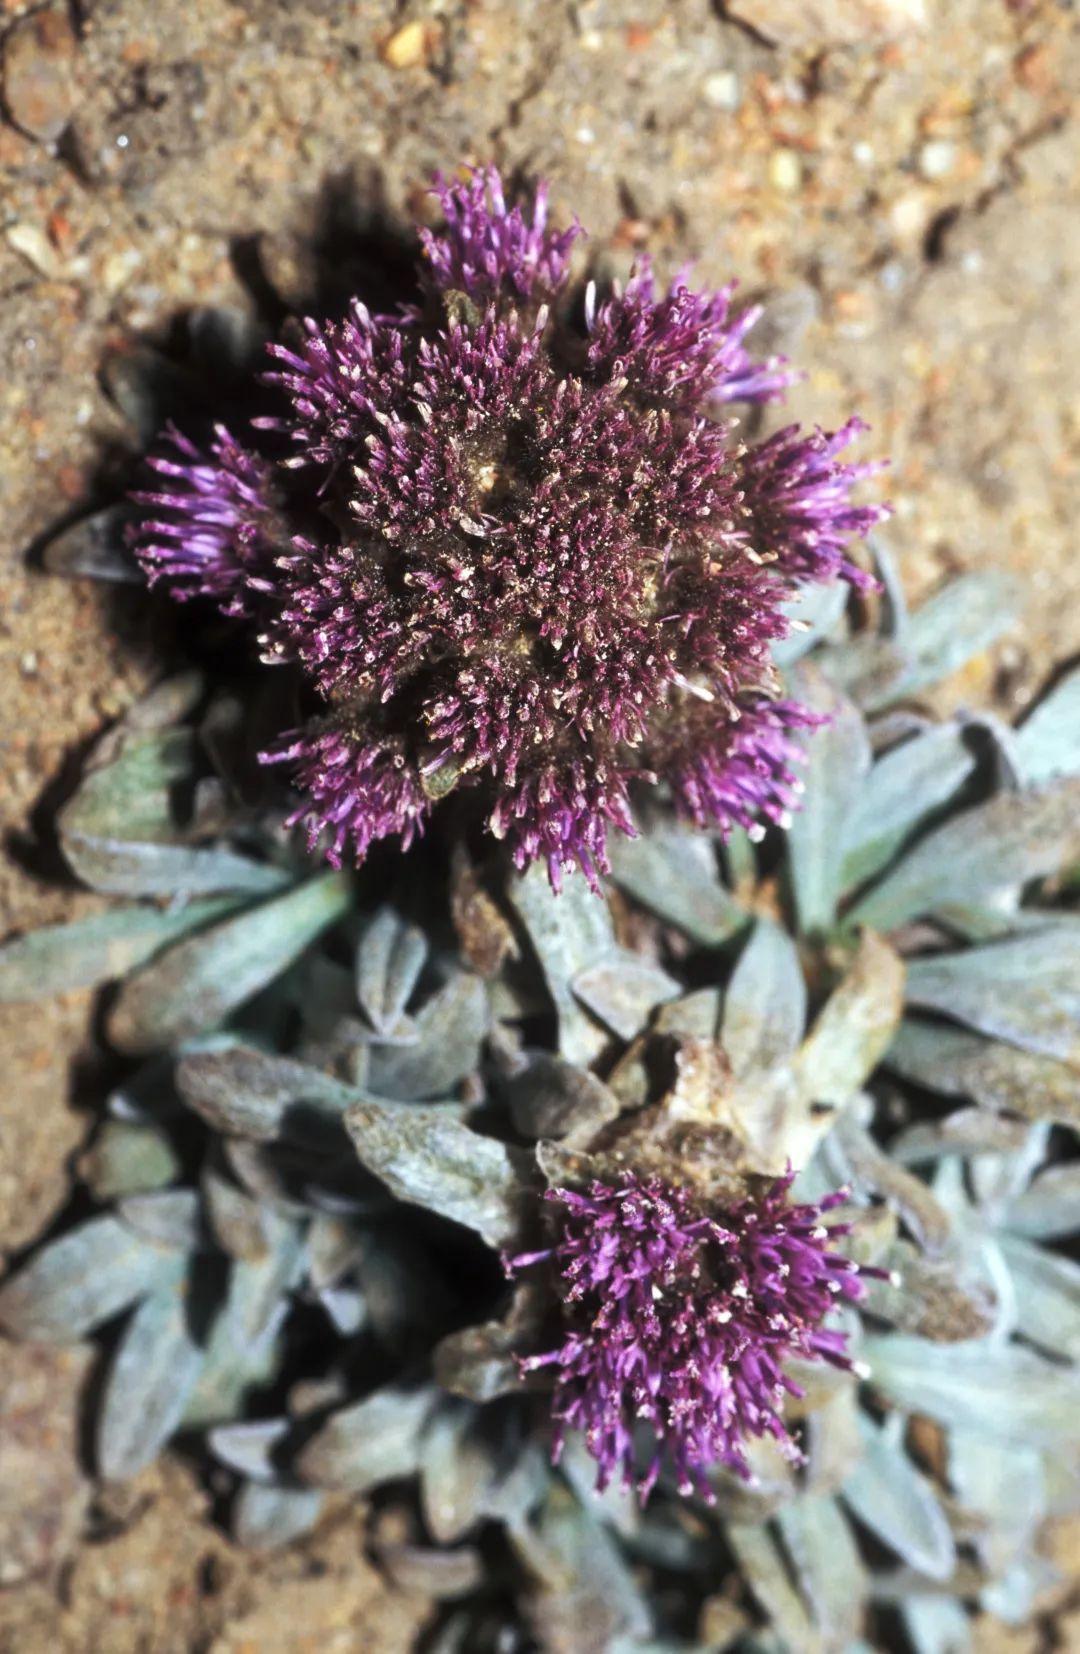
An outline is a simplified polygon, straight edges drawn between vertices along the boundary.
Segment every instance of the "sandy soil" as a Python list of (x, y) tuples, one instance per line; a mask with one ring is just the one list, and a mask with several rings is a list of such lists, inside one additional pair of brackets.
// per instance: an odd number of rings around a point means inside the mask
[[(557, 212), (577, 211), (592, 231), (591, 250), (617, 272), (647, 249), (667, 268), (693, 257), (703, 281), (738, 276), (747, 295), (771, 297), (766, 344), (794, 355), (809, 373), (792, 397), (793, 416), (833, 426), (855, 409), (874, 426), (866, 451), (892, 454), (890, 539), (914, 596), (951, 570), (997, 566), (1018, 574), (1023, 620), (995, 657), (956, 685), (957, 697), (1024, 702), (1052, 666), (1080, 648), (1080, 574), (1072, 528), (1080, 501), (1080, 231), (1080, 154), (1074, 122), (1080, 63), (1077, 12), (1059, 0), (835, 0), (826, 8), (774, 0), (546, 0), (303, 0), (75, 1), (71, 6), (0, 0), (0, 672), (2, 676), (0, 933), (90, 909), (94, 900), (57, 882), (46, 808), (86, 741), (135, 697), (173, 646), (139, 595), (51, 581), (27, 569), (25, 551), (62, 515), (90, 502), (135, 440), (102, 365), (140, 336), (164, 337), (178, 312), (206, 303), (249, 306), (253, 293), (301, 303), (316, 282), (309, 248), (332, 220), (357, 238), (374, 213), (393, 220), (429, 210), (422, 189), (432, 169), (490, 157), (523, 176), (548, 175)], [(88, 1506), (86, 1487), (66, 1473), (78, 1363), (50, 1357), (24, 1370), (22, 1356), (0, 1347), (0, 1413), (17, 1421), (42, 1415), (53, 1509), (29, 1509), (0, 1601), (0, 1650), (328, 1649), (363, 1645), (384, 1654), (411, 1646), (423, 1608), (390, 1589), (363, 1561), (359, 1523), (339, 1519), (293, 1556), (253, 1567), (229, 1549), (188, 1473), (175, 1466), (151, 1473), (111, 1511)], [(95, 1093), (96, 1053), (82, 996), (47, 1008), (0, 1011), (0, 1248), (18, 1249), (62, 1208)]]

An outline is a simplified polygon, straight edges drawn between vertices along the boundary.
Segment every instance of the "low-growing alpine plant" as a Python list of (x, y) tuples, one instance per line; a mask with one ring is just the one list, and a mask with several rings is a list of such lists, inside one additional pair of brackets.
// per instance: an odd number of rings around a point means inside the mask
[[(882, 551), (880, 623), (848, 626), (846, 540), (866, 528), (832, 438), (778, 437), (743, 455), (724, 431), (731, 528), (673, 531), (665, 553), (639, 534), (652, 574), (634, 638), (648, 631), (670, 570), (672, 604), (710, 543), (755, 619), (729, 646), (643, 702), (639, 758), (738, 708), (776, 735), (690, 783), (649, 755), (659, 785), (638, 806), (639, 836), (614, 835), (601, 895), (553, 875), (586, 841), (516, 838), (519, 872), (461, 815), (402, 860), (351, 867), (379, 793), (353, 770), (336, 871), (311, 863), (279, 765), (259, 766), (278, 673), (222, 688), (189, 673), (167, 681), (103, 739), (56, 825), (70, 867), (94, 890), (138, 899), (0, 950), (0, 992), (8, 999), (107, 982), (103, 1034), (126, 1067), (80, 1169), (93, 1205), (0, 1288), (0, 1321), (13, 1335), (65, 1342), (102, 1329), (109, 1364), (94, 1422), (96, 1470), (130, 1477), (172, 1440), (203, 1444), (235, 1476), (234, 1531), (248, 1545), (292, 1541), (336, 1501), (374, 1492), (369, 1541), (389, 1573), (441, 1602), (429, 1645), (440, 1650), (858, 1650), (902, 1629), (916, 1654), (964, 1648), (972, 1604), (1021, 1621), (1053, 1575), (1037, 1544), (1044, 1519), (1076, 1504), (1080, 1270), (1056, 1243), (1080, 1225), (1073, 1133), (1080, 1118), (1080, 932), (1068, 876), (1080, 863), (1080, 675), (1063, 679), (1015, 731), (989, 716), (931, 720), (921, 691), (993, 641), (1009, 605), (999, 581), (967, 576), (910, 616)], [(469, 396), (437, 402), (438, 370), (472, 359), (480, 407), (511, 407), (482, 376), (491, 340), (532, 387), (553, 373), (614, 455), (639, 427), (707, 443), (698, 409), (782, 389), (782, 370), (752, 365), (724, 296), (657, 295), (647, 274), (575, 311), (561, 292), (570, 240), (503, 203), (495, 178), (442, 190), (447, 232), (429, 238), (424, 308), (318, 331), (283, 365), (297, 409), (265, 442), (298, 434), (298, 468), (220, 432), (209, 456), (179, 440), (135, 540), (175, 590), (201, 591), (275, 647), (315, 637), (284, 609), (326, 554), (325, 641), (348, 644), (350, 688), (300, 654), (312, 700), (296, 754), (339, 753), (342, 777), (383, 712), (428, 811), (434, 777), (484, 787), (488, 819), (535, 776), (523, 745), (515, 769), (438, 745), (424, 699), (563, 655), (572, 662), (587, 605), (571, 603), (559, 650), (528, 625), (504, 657), (498, 592), (544, 616), (515, 525), (544, 550), (542, 500), (570, 499), (511, 442), (490, 448), (467, 530), (394, 533), (394, 502), (464, 486)], [(468, 619), (453, 637), (425, 627), (385, 699), (352, 676), (364, 622), (412, 625), (422, 612)], [(794, 720), (816, 727), (791, 831), (759, 837), (757, 810), (713, 807), (724, 788), (785, 816)], [(584, 689), (567, 722), (599, 776), (614, 748), (577, 725)], [(470, 643), (472, 582), (498, 611)], [(341, 457), (363, 429), (367, 483)], [(446, 556), (474, 569), (458, 593)], [(625, 622), (617, 582), (602, 617)], [(619, 497), (607, 549), (630, 520)], [(599, 875), (601, 834), (583, 861)]]
[(881, 505), (853, 503), (853, 484), (879, 467), (840, 458), (861, 429), (856, 419), (831, 435), (789, 427), (749, 447), (721, 415), (727, 403), (774, 401), (792, 377), (778, 362), (755, 362), (743, 342), (758, 312), (731, 313), (731, 289), (699, 294), (681, 276), (665, 294), (644, 262), (621, 290), (578, 289), (569, 271), (578, 228), (551, 229), (542, 185), (529, 207), (507, 206), (498, 174), (489, 168), (435, 187), (445, 226), (423, 232), (422, 302), (379, 317), (356, 300), (343, 322), (306, 321), (294, 344), (271, 345), (263, 415), (237, 434), (219, 424), (205, 453), (176, 429), (151, 461), (155, 485), (141, 492), (133, 542), (145, 571), (180, 600), (201, 594), (251, 626), (267, 663), (297, 663), (312, 693), (306, 721), (263, 756), (290, 764), (302, 801), (296, 815), (334, 863), (363, 860), (373, 842), (393, 834), (407, 848), (441, 797), (475, 788), (489, 829), (510, 846), (519, 868), (541, 857), (557, 887), (564, 869), (578, 864), (592, 883), (607, 866), (608, 828), (632, 834), (631, 784), (661, 782), (687, 819), (722, 830), (787, 818), (797, 787), (797, 733), (816, 719), (779, 691), (769, 646), (789, 630), (784, 605), (799, 582), (866, 581), (849, 548), (884, 514)]

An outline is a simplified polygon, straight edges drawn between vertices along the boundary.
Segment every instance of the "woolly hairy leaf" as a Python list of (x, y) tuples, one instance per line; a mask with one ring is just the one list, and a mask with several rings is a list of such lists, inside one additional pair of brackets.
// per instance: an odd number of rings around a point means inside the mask
[(358, 1097), (356, 1092), (314, 1066), (239, 1044), (188, 1054), (178, 1064), (176, 1082), (183, 1100), (218, 1131), (265, 1142), (285, 1138), (302, 1144), (340, 1142), (344, 1110)]
[(0, 1002), (29, 1000), (94, 986), (125, 975), (173, 941), (236, 910), (240, 903), (232, 897), (166, 910), (148, 906), (123, 907), (68, 924), (45, 927), (0, 946)]
[(865, 724), (857, 709), (816, 670), (803, 666), (795, 681), (799, 697), (830, 721), (814, 733), (805, 774), (806, 791), (801, 810), (796, 815), (788, 833), (787, 846), (793, 892), (801, 933), (827, 932), (834, 924), (841, 888), (845, 829), (870, 772), (871, 754)]
[(393, 908), (383, 907), (365, 924), (358, 941), (356, 957), (356, 987), (361, 1006), (378, 1032), (389, 1033), (394, 1029), (404, 1012), (418, 980), (428, 952), (428, 943), (423, 931), (407, 923)]
[(291, 1427), (289, 1419), (277, 1418), (266, 1420), (252, 1420), (216, 1426), (208, 1432), (208, 1444), (215, 1455), (226, 1465), (245, 1477), (264, 1483), (274, 1481), (278, 1473), (274, 1453), (288, 1437)]
[(97, 1460), (100, 1473), (107, 1479), (130, 1478), (152, 1461), (179, 1424), (203, 1363), (205, 1353), (190, 1331), (184, 1270), (178, 1265), (172, 1290), (156, 1291), (142, 1301), (123, 1332), (109, 1374), (97, 1432)]
[(956, 793), (975, 768), (975, 759), (956, 724), (936, 727), (897, 746), (874, 763), (857, 798), (845, 830), (841, 882), (846, 890), (858, 885), (882, 869), (921, 822)]
[(1080, 1229), (1080, 1163), (1073, 1162), (1050, 1167), (1040, 1175), (1008, 1205), (1002, 1217), (1004, 1226), (1032, 1239), (1044, 1239), (1071, 1234)]
[(654, 1008), (678, 995), (681, 985), (659, 966), (627, 952), (620, 952), (577, 973), (571, 984), (573, 994), (609, 1028), (626, 1041), (632, 1038), (645, 1026)]
[(351, 880), (344, 874), (331, 872), (317, 875), (296, 888), (178, 944), (135, 973), (122, 987), (109, 1020), (110, 1039), (124, 1052), (141, 1053), (163, 1048), (219, 1026), (228, 1015), (280, 975), (319, 935), (347, 911), (352, 897)]
[(728, 1542), (751, 1591), (772, 1622), (779, 1634), (790, 1647), (811, 1654), (823, 1654), (823, 1640), (814, 1626), (799, 1594), (791, 1583), (786, 1565), (775, 1538), (767, 1527), (752, 1523), (728, 1523), (725, 1530)]
[(1004, 793), (955, 817), (923, 838), (888, 876), (853, 907), (845, 922), (889, 929), (928, 913), (947, 915), (950, 906), (984, 902), (991, 895), (1061, 870), (1080, 857), (1080, 780), (1068, 780), (1031, 793)]
[(1003, 1235), (999, 1242), (1016, 1285), (1016, 1329), (1029, 1341), (1048, 1351), (1076, 1361), (1080, 1359), (1080, 1265), (1023, 1239)]
[(812, 1609), (815, 1622), (828, 1646), (845, 1648), (858, 1630), (866, 1581), (865, 1573), (849, 1523), (833, 1498), (803, 1496), (783, 1506), (777, 1515), (777, 1523), (803, 1592)]
[(118, 1119), (106, 1120), (96, 1135), (92, 1147), (80, 1162), (80, 1175), (97, 1200), (103, 1202), (137, 1192), (158, 1189), (172, 1182), (182, 1169), (180, 1159), (168, 1135), (155, 1124), (144, 1124)]
[(424, 1003), (413, 1019), (416, 1033), (415, 1043), (371, 1047), (366, 1078), (371, 1089), (382, 1096), (409, 1100), (445, 1097), (478, 1065), (480, 1046), (489, 1024), (488, 994), (483, 980), (470, 972), (460, 970)]
[(255, 1261), (233, 1260), (225, 1300), (215, 1318), (206, 1345), (205, 1363), (183, 1415), (186, 1425), (203, 1425), (233, 1416), (249, 1388), (268, 1382), (276, 1373), (278, 1357), (278, 1335), (287, 1309), (286, 1296), (302, 1275), (301, 1235), (298, 1227), (270, 1212), (263, 1212), (263, 1223), (270, 1235), (266, 1255)]
[(704, 947), (719, 947), (747, 924), (749, 916), (720, 881), (714, 848), (707, 837), (664, 823), (649, 828), (633, 839), (615, 835), (609, 847), (613, 880), (636, 900)]
[(865, 1414), (859, 1413), (859, 1429), (863, 1445), (863, 1454), (845, 1481), (840, 1495), (861, 1521), (911, 1567), (934, 1580), (949, 1578), (956, 1565), (956, 1548), (947, 1519), (928, 1480), (915, 1469), (892, 1429), (875, 1425)]
[(759, 918), (738, 962), (724, 996), (720, 1039), (737, 1078), (746, 1078), (792, 1055), (802, 1038), (806, 1015), (806, 989), (796, 947), (790, 937), (771, 921)]
[(970, 1097), (983, 1108), (1012, 1111), (1030, 1120), (1050, 1120), (1071, 1125), (1080, 1125), (1080, 1072), (1064, 1064), (956, 1029), (909, 1018), (903, 1022), (885, 1058), (887, 1066), (911, 1081), (947, 1095)]
[(1039, 785), (1059, 776), (1074, 776), (1080, 773), (1080, 669), (1074, 669), (1063, 678), (1038, 705), (1015, 733), (1014, 740), (1017, 759), (1023, 781), (1028, 785)]
[(0, 1323), (13, 1337), (58, 1343), (72, 1343), (172, 1277), (177, 1266), (175, 1252), (147, 1242), (114, 1216), (102, 1216), (81, 1224), (41, 1250), (0, 1288)]
[(1005, 939), (978, 948), (911, 961), (907, 970), (907, 998), (909, 1003), (939, 1012), (980, 1031), (1035, 1053), (1080, 1064), (1080, 923)]
[(470, 1130), (454, 1106), (402, 1106), (369, 1099), (351, 1108), (345, 1121), (361, 1162), (387, 1185), (400, 1200), (419, 1205), (476, 1231), (493, 1247), (504, 1245), (516, 1236), (522, 1190), (520, 1166), (524, 1157), (500, 1142)]
[(902, 1015), (904, 964), (887, 942), (870, 931), (863, 933), (848, 972), (827, 1001), (795, 1060), (801, 1094), (811, 1101), (839, 1106), (859, 1090), (889, 1047)]
[(866, 1338), (862, 1353), (872, 1370), (872, 1382), (901, 1407), (923, 1413), (946, 1425), (970, 1428), (972, 1432), (1020, 1444), (1049, 1446), (1074, 1439), (1080, 1396), (1080, 1373), (1051, 1363), (1020, 1347), (977, 1340), (967, 1344), (936, 1345), (923, 1339), (895, 1335)]
[(575, 999), (570, 985), (582, 971), (608, 957), (616, 948), (608, 905), (596, 897), (581, 880), (572, 880), (558, 897), (552, 892), (545, 870), (535, 862), (528, 872), (510, 882), (509, 897), (526, 930), (538, 958), (559, 1019), (559, 1050), (567, 1060), (587, 1065), (602, 1049), (608, 1038)]
[(353, 1405), (333, 1413), (296, 1457), (297, 1469), (304, 1480), (316, 1486), (358, 1494), (383, 1482), (412, 1474), (419, 1467), (423, 1427), (433, 1404), (432, 1390), (392, 1387), (378, 1391)]
[(916, 1654), (965, 1654), (972, 1647), (970, 1622), (961, 1601), (948, 1597), (915, 1594), (909, 1596), (898, 1605), (909, 1638)]
[(608, 1529), (567, 1491), (554, 1485), (535, 1529), (515, 1524), (509, 1536), (535, 1582), (524, 1609), (543, 1648), (598, 1651), (616, 1647), (624, 1635), (634, 1647), (650, 1628), (650, 1617), (627, 1561)]
[(249, 1482), (241, 1488), (233, 1508), (232, 1525), (237, 1541), (246, 1548), (257, 1551), (274, 1549), (291, 1543), (311, 1530), (320, 1515), (325, 1497), (318, 1489), (300, 1489)]

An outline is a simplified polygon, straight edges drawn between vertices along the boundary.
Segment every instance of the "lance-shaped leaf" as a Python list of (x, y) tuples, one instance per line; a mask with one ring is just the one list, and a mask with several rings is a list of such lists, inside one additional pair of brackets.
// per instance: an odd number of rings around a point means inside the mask
[(915, 1654), (965, 1654), (972, 1648), (971, 1623), (961, 1601), (954, 1598), (924, 1594), (907, 1594), (899, 1604), (899, 1611)]
[(553, 894), (544, 868), (537, 862), (524, 874), (511, 881), (509, 897), (526, 930), (536, 954), (558, 1016), (560, 1053), (568, 1060), (588, 1065), (602, 1050), (609, 1036), (588, 1014), (572, 993), (571, 984), (581, 972), (610, 956), (616, 948), (608, 904), (594, 896), (582, 879), (570, 879), (560, 895)]
[(282, 1547), (310, 1532), (321, 1514), (325, 1498), (321, 1490), (296, 1488), (248, 1481), (242, 1486), (233, 1505), (232, 1528), (238, 1543), (248, 1550), (265, 1551)]
[(1043, 1349), (1075, 1361), (1080, 1361), (1080, 1265), (1020, 1238), (1002, 1235), (1000, 1244), (1016, 1286), (1016, 1326), (1020, 1334)]
[(280, 975), (324, 931), (347, 911), (352, 898), (352, 882), (346, 874), (332, 872), (319, 875), (281, 896), (273, 898), (169, 949), (131, 977), (121, 990), (109, 1020), (110, 1039), (124, 1052), (143, 1053), (178, 1043), (219, 1026), (234, 1011)]
[(407, 922), (393, 908), (383, 907), (365, 924), (357, 943), (356, 964), (356, 984), (359, 1001), (377, 1032), (391, 1034), (404, 1013), (415, 988), (428, 953), (428, 942), (423, 932)]
[(182, 936), (201, 929), (237, 909), (238, 898), (222, 898), (168, 910), (147, 906), (127, 906), (67, 924), (44, 927), (0, 946), (0, 1002), (23, 1001), (94, 986), (121, 977)]
[(846, 607), (849, 592), (844, 583), (838, 580), (828, 584), (809, 584), (800, 587), (792, 600), (783, 606), (784, 613), (793, 625), (788, 637), (773, 642), (772, 655), (779, 666), (789, 667), (804, 656), (838, 626)]
[(341, 1142), (344, 1110), (357, 1099), (357, 1092), (314, 1066), (240, 1044), (190, 1053), (177, 1064), (176, 1084), (184, 1102), (221, 1133), (263, 1141), (287, 1140), (322, 1146)]
[(887, 942), (868, 930), (862, 936), (848, 972), (827, 1001), (795, 1060), (801, 1095), (816, 1103), (839, 1107), (861, 1088), (891, 1043), (900, 1022), (903, 1001), (904, 963)]
[(885, 1058), (888, 1067), (911, 1081), (947, 1095), (969, 1097), (984, 1108), (1013, 1112), (1031, 1120), (1049, 1120), (1072, 1125), (1080, 1125), (1080, 1075), (1074, 1067), (951, 1027), (906, 1018)]
[(872, 1382), (902, 1408), (925, 1414), (948, 1426), (966, 1427), (975, 1433), (1025, 1445), (1049, 1447), (1074, 1440), (1080, 1396), (1080, 1372), (1050, 1362), (1018, 1346), (979, 1340), (966, 1344), (941, 1345), (902, 1335), (865, 1338), (862, 1353), (871, 1368)]
[(1004, 793), (947, 821), (915, 845), (894, 870), (856, 904), (845, 922), (887, 930), (929, 913), (946, 915), (951, 906), (985, 902), (993, 893), (1021, 886), (1067, 867), (1080, 858), (1080, 780), (1062, 780), (1034, 793)]
[(354, 1106), (346, 1116), (346, 1124), (361, 1162), (387, 1185), (399, 1199), (420, 1206), (477, 1231), (490, 1246), (500, 1247), (515, 1237), (526, 1157), (498, 1141), (471, 1130), (455, 1106), (408, 1106), (369, 1099)]
[(845, 830), (841, 882), (845, 891), (864, 882), (888, 863), (914, 831), (935, 809), (953, 797), (975, 768), (975, 757), (959, 726), (947, 723), (903, 742), (874, 763), (855, 802)]
[(125, 1328), (111, 1365), (97, 1432), (97, 1463), (101, 1474), (108, 1479), (130, 1478), (152, 1461), (179, 1424), (202, 1367), (204, 1351), (191, 1332), (183, 1268), (178, 1265), (172, 1290), (157, 1291), (142, 1301)]
[(416, 1035), (415, 1043), (371, 1047), (366, 1078), (372, 1090), (383, 1096), (406, 1099), (445, 1098), (478, 1064), (480, 1047), (489, 1025), (489, 1006), (486, 986), (480, 977), (460, 969), (424, 1003), (413, 1019)]
[(613, 880), (636, 900), (704, 947), (719, 947), (747, 924), (749, 916), (719, 879), (714, 846), (706, 836), (659, 822), (633, 839), (616, 833), (609, 847)]
[(1062, 924), (959, 952), (934, 955), (908, 964), (907, 1002), (941, 1013), (985, 1033), (1033, 1052), (1080, 1065), (1080, 923)]
[(864, 703), (871, 712), (940, 681), (988, 649), (1014, 623), (1018, 597), (1016, 581), (999, 571), (974, 572), (952, 580), (906, 619), (901, 646), (907, 659), (905, 673), (887, 692)]
[(97, 1200), (102, 1203), (134, 1193), (159, 1189), (171, 1183), (180, 1173), (181, 1161), (168, 1133), (154, 1122), (144, 1124), (121, 1119), (107, 1119), (95, 1136), (92, 1146), (79, 1163), (80, 1175)]
[(609, 1530), (565, 1489), (554, 1484), (535, 1529), (516, 1524), (509, 1535), (533, 1581), (524, 1607), (540, 1646), (552, 1650), (580, 1650), (582, 1654), (599, 1654), (622, 1647), (640, 1647), (652, 1621), (628, 1563)]
[(795, 944), (783, 929), (768, 919), (759, 919), (738, 961), (724, 997), (720, 1039), (736, 1078), (747, 1078), (792, 1055), (802, 1038), (806, 1016), (806, 987)]
[(768, 1527), (755, 1523), (728, 1522), (725, 1530), (728, 1541), (751, 1592), (768, 1615), (779, 1635), (789, 1647), (811, 1654), (824, 1654), (823, 1638), (812, 1622), (806, 1606), (791, 1581), (787, 1567), (776, 1540)]
[(588, 967), (574, 978), (571, 987), (577, 998), (609, 1028), (625, 1040), (631, 1039), (645, 1026), (656, 1007), (676, 997), (680, 991), (680, 984), (662, 968), (627, 951), (619, 951), (608, 958)]
[(787, 1504), (777, 1513), (777, 1523), (803, 1593), (813, 1611), (814, 1619), (828, 1647), (846, 1648), (858, 1630), (862, 1612), (862, 1597), (865, 1586), (865, 1572), (849, 1523), (833, 1498), (805, 1496)]
[(834, 924), (841, 891), (845, 830), (866, 783), (871, 763), (870, 744), (862, 717), (854, 706), (816, 670), (803, 666), (794, 680), (799, 698), (830, 720), (813, 734), (805, 776), (805, 797), (788, 833), (787, 844), (793, 894), (802, 933), (808, 934), (827, 933)]
[(172, 1278), (176, 1265), (176, 1253), (147, 1241), (113, 1216), (101, 1216), (79, 1225), (40, 1251), (0, 1288), (0, 1324), (14, 1337), (59, 1343), (71, 1343)]
[(299, 1453), (295, 1466), (304, 1480), (314, 1486), (358, 1494), (387, 1481), (414, 1474), (419, 1466), (423, 1429), (435, 1398), (430, 1388), (385, 1388), (348, 1407), (333, 1413)]
[(947, 1580), (956, 1566), (956, 1549), (949, 1523), (928, 1479), (916, 1470), (903, 1448), (896, 1430), (888, 1424), (880, 1428), (861, 1412), (858, 1423), (864, 1452), (843, 1485), (842, 1498), (862, 1522), (912, 1568), (934, 1580)]
[(1080, 775), (1080, 668), (1073, 668), (1044, 698), (1015, 733), (1014, 740), (1018, 766), (1024, 783), (1033, 786), (1040, 785), (1056, 777)]
[(1005, 1227), (1031, 1239), (1044, 1239), (1073, 1234), (1080, 1230), (1080, 1163), (1074, 1162), (1049, 1167), (1008, 1204), (1002, 1215), (1002, 1222)]

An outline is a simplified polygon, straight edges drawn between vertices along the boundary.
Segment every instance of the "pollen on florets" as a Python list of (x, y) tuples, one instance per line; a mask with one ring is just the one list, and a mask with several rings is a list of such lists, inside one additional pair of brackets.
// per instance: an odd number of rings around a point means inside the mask
[(593, 884), (606, 868), (608, 830), (633, 833), (632, 788), (661, 783), (684, 816), (720, 831), (786, 820), (798, 794), (796, 734), (814, 720), (779, 697), (770, 649), (789, 630), (785, 607), (800, 581), (865, 577), (848, 553), (881, 514), (881, 507), (851, 504), (851, 487), (874, 467), (839, 462), (856, 422), (831, 436), (788, 431), (749, 449), (717, 415), (730, 401), (774, 401), (793, 376), (780, 361), (756, 361), (746, 343), (756, 311), (732, 312), (732, 290), (695, 292), (682, 274), (665, 293), (643, 263), (623, 289), (575, 288), (570, 265), (579, 227), (552, 228), (542, 185), (527, 208), (508, 204), (498, 174), (491, 167), (435, 187), (445, 226), (423, 232), (422, 304), (380, 317), (356, 300), (342, 322), (306, 321), (289, 342), (271, 346), (266, 409), (242, 444), (220, 426), (208, 455), (174, 432), (132, 540), (147, 571), (182, 597), (200, 592), (253, 622), (264, 661), (296, 665), (311, 689), (312, 721), (267, 756), (291, 764), (307, 832), (334, 860), (360, 859), (384, 835), (410, 839), (445, 793), (473, 791), (519, 867), (542, 858), (556, 887), (564, 870), (578, 865)]
[(602, 1491), (617, 1474), (646, 1500), (667, 1461), (680, 1492), (713, 1498), (706, 1475), (718, 1465), (751, 1479), (746, 1443), (753, 1437), (772, 1436), (793, 1462), (802, 1456), (784, 1420), (785, 1398), (804, 1394), (783, 1367), (792, 1356), (855, 1371), (843, 1333), (822, 1324), (839, 1302), (862, 1298), (867, 1277), (884, 1278), (883, 1272), (860, 1267), (830, 1248), (849, 1226), (822, 1224), (822, 1216), (847, 1198), (842, 1190), (815, 1204), (790, 1204), (791, 1173), (727, 1209), (705, 1213), (685, 1189), (627, 1172), (614, 1183), (593, 1182), (585, 1192), (555, 1188), (546, 1197), (562, 1209), (553, 1220), (558, 1235), (550, 1248), (506, 1260), (509, 1274), (545, 1264), (561, 1307), (562, 1337), (552, 1348), (519, 1361), (524, 1374), (549, 1369), (553, 1375), (554, 1459), (558, 1461), (568, 1430), (580, 1431), (598, 1467), (597, 1484)]

